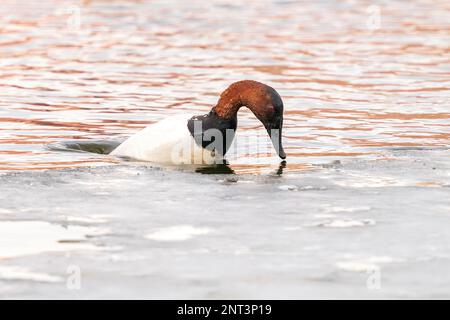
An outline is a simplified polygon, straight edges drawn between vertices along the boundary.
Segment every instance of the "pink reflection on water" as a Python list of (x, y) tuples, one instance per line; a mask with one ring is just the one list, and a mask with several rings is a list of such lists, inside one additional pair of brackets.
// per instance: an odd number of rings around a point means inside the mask
[[(75, 139), (122, 139), (142, 128), (167, 116), (181, 113), (202, 114), (215, 104), (221, 91), (230, 83), (242, 79), (255, 79), (269, 84), (279, 91), (285, 102), (285, 144), (288, 155), (287, 171), (307, 168), (313, 163), (346, 157), (384, 157), (384, 148), (407, 146), (421, 147), (448, 146), (450, 134), (449, 118), (450, 8), (447, 1), (393, 1), (381, 6), (380, 28), (369, 29), (367, 25), (369, 1), (354, 2), (256, 1), (230, 4), (226, 1), (116, 1), (35, 1), (25, 4), (7, 0), (0, 6), (0, 170), (22, 170), (116, 163), (108, 156), (58, 153), (44, 148), (47, 143)], [(259, 156), (244, 145), (237, 152), (238, 157), (245, 158), (244, 172), (256, 172), (274, 165), (273, 159), (263, 157), (252, 163)], [(240, 112), (239, 131), (243, 135), (251, 134), (261, 126), (250, 112)]]

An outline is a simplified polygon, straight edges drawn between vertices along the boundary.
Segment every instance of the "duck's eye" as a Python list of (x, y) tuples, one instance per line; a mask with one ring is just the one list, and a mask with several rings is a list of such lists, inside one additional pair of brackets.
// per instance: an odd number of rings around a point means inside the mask
[(266, 108), (267, 112), (270, 114), (275, 114), (276, 111), (274, 106), (270, 104), (271, 105), (267, 105)]

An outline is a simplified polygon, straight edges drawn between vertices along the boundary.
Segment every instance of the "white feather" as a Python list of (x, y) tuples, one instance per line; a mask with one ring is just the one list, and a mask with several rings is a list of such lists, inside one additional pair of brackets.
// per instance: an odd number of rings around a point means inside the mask
[(213, 164), (217, 159), (211, 151), (204, 149), (196, 144), (187, 127), (187, 122), (193, 116), (189, 115), (178, 115), (172, 116), (149, 126), (130, 137), (117, 147), (111, 154), (115, 156), (131, 158), (137, 160), (178, 165), (183, 164)]

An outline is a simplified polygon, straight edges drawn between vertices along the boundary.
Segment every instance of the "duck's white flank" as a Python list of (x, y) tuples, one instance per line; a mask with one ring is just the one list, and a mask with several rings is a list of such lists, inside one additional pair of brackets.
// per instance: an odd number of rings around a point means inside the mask
[(212, 164), (216, 159), (211, 151), (204, 149), (196, 144), (187, 127), (187, 122), (193, 116), (189, 115), (179, 115), (166, 118), (163, 120), (149, 126), (130, 137), (117, 147), (111, 154), (115, 156), (131, 158), (137, 160), (178, 165), (183, 164)]

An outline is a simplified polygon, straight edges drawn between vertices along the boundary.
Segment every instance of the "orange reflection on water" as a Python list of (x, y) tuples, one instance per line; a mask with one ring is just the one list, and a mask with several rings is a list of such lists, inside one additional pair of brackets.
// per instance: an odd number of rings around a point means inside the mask
[[(0, 9), (0, 170), (23, 170), (48, 169), (117, 163), (111, 157), (52, 151), (45, 147), (48, 143), (75, 140), (123, 139), (149, 124), (168, 116), (182, 113), (203, 114), (214, 105), (223, 89), (236, 80), (253, 79), (268, 83), (279, 91), (285, 103), (284, 143), (288, 154), (286, 171), (301, 171), (315, 163), (346, 157), (373, 157), (386, 160), (386, 149), (393, 147), (415, 147), (448, 146), (450, 135), (450, 79), (448, 68), (450, 61), (450, 8), (447, 1), (394, 1), (380, 5), (382, 16), (379, 28), (367, 28), (367, 2), (275, 1), (256, 1), (228, 4), (221, 0), (187, 2), (182, 0), (109, 2), (105, 1), (82, 1), (77, 4), (82, 15), (79, 26), (65, 8), (74, 3), (64, 0), (32, 1), (26, 4), (11, 0), (4, 0)], [(243, 172), (259, 172), (273, 166), (276, 161), (244, 143), (238, 149), (232, 166)], [(239, 132), (250, 135), (262, 127), (250, 112), (240, 112)]]

